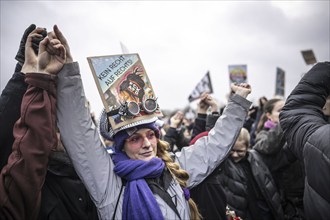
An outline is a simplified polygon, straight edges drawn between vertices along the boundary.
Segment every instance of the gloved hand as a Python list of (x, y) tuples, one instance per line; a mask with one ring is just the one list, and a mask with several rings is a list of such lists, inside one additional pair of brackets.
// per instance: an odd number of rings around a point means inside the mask
[[(25, 58), (25, 46), (28, 35), (34, 30), (36, 29), (36, 25), (35, 24), (31, 24), (25, 31), (20, 42), (20, 44), (19, 49), (15, 58), (19, 63), (22, 66), (24, 64)], [(47, 36), (47, 32), (46, 29), (40, 34), (44, 37), (37, 37), (33, 38), (32, 43), (32, 47), (36, 55), (38, 54), (39, 47), (39, 43)]]

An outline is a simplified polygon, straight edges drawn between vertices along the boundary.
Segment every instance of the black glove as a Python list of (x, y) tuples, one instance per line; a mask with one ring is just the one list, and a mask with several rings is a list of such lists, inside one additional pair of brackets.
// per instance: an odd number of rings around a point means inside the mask
[[(23, 65), (25, 60), (25, 46), (28, 35), (34, 30), (36, 29), (36, 25), (35, 24), (31, 24), (25, 31), (20, 42), (20, 44), (19, 49), (15, 58), (21, 65)], [(34, 37), (32, 40), (32, 47), (36, 55), (38, 54), (39, 47), (39, 43), (47, 36), (47, 32), (46, 29), (41, 33), (42, 37)]]

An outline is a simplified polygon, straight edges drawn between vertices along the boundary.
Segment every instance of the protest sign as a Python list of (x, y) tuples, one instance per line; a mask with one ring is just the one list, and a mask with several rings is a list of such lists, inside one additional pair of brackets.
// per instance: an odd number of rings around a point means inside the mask
[[(156, 96), (141, 60), (138, 54), (122, 54), (120, 55), (114, 55), (90, 57), (87, 58), (90, 67), (105, 109), (109, 114), (109, 121), (113, 129), (116, 129), (128, 124), (134, 122), (135, 118), (126, 118), (118, 115), (118, 111), (124, 103), (134, 102), (139, 104), (139, 105), (149, 99), (156, 99)], [(139, 120), (148, 119), (157, 116), (162, 116), (162, 115), (159, 109), (152, 114), (148, 114), (142, 111), (141, 110), (137, 116)]]
[(275, 96), (279, 96), (284, 97), (285, 89), (285, 71), (278, 67), (276, 69), (276, 73), (275, 90)]
[(247, 65), (230, 65), (228, 66), (229, 72), (230, 84), (233, 83), (246, 83), (247, 81)]
[(305, 50), (301, 51), (301, 52), (305, 62), (307, 65), (314, 64), (317, 62), (316, 58), (313, 52), (313, 50)]

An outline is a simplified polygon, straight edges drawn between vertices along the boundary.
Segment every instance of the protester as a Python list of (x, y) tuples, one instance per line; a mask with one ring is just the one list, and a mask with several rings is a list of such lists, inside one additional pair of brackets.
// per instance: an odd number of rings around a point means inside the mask
[(182, 111), (176, 111), (173, 116), (170, 117), (169, 122), (169, 126), (166, 130), (163, 140), (170, 144), (170, 151), (174, 153), (177, 152), (181, 151), (182, 148), (189, 145), (190, 139), (186, 137), (185, 133), (186, 129), (184, 125), (183, 124), (184, 115)]
[[(226, 200), (226, 196), (221, 185), (219, 177), (221, 170), (221, 163), (209, 176), (198, 185), (191, 189), (191, 196), (194, 200), (198, 206), (201, 213), (204, 219), (212, 219), (223, 220), (227, 219), (226, 212), (227, 201)], [(203, 93), (197, 106), (197, 117), (195, 120), (195, 124), (193, 128), (193, 132), (192, 139), (190, 145), (195, 144), (197, 140), (204, 136), (207, 136), (209, 131), (213, 128), (220, 115), (218, 105), (214, 98), (209, 94)], [(207, 112), (210, 108), (210, 113)]]
[(259, 123), (259, 122), (264, 110), (264, 107), (265, 103), (269, 100), (264, 96), (263, 96), (259, 98), (258, 106), (256, 106), (257, 110), (256, 114), (255, 119), (251, 127), (250, 134), (250, 145), (253, 146), (255, 144), (256, 132), (257, 127)]
[(253, 147), (260, 155), (271, 172), (277, 188), (280, 194), (282, 206), (284, 211), (285, 219), (292, 220), (304, 219), (303, 199), (304, 183), (304, 172), (303, 163), (296, 158), (288, 148), (287, 144), (283, 136), (283, 131), (279, 124), (279, 113), (284, 105), (284, 101), (281, 99), (270, 99), (265, 105), (264, 109), (267, 120), (265, 122), (262, 130), (257, 134), (256, 143)]
[[(0, 140), (0, 170), (6, 165), (9, 156), (12, 150), (12, 145), (14, 141), (13, 132), (13, 126), (20, 116), (21, 103), (23, 96), (26, 91), (28, 85), (24, 81), (24, 74), (20, 72), (25, 59), (25, 46), (26, 40), (28, 36), (32, 31), (36, 29), (36, 25), (30, 25), (25, 31), (20, 42), (20, 46), (15, 58), (18, 61), (15, 70), (15, 72), (5, 88), (2, 92), (0, 100)], [(32, 47), (35, 53), (38, 55), (39, 43), (47, 34), (46, 30), (42, 30), (41, 37), (34, 37), (32, 43)]]
[(243, 126), (245, 128), (250, 132), (252, 128), (252, 127), (256, 120), (257, 112), (258, 108), (255, 106), (251, 106), (249, 110), (248, 115)]
[[(12, 148), (12, 152), (9, 157), (8, 161), (1, 171), (0, 178), (0, 219), (36, 219), (39, 212), (41, 196), (41, 187), (45, 179), (47, 168), (48, 158), (52, 150), (56, 149), (58, 142), (55, 128), (56, 122), (56, 75), (63, 66), (66, 59), (66, 54), (65, 49), (58, 40), (51, 40), (44, 38), (40, 43), (39, 53), (37, 57), (32, 46), (33, 38), (42, 38), (43, 28), (37, 28), (31, 27), (26, 31), (30, 33), (26, 39), (25, 50), (25, 60), (21, 72), (26, 74), (25, 81), (27, 84), (27, 90), (22, 99), (21, 112), (21, 116), (15, 125), (13, 131), (15, 139)], [(52, 50), (45, 49), (49, 47)]]
[(281, 99), (275, 98), (268, 101), (264, 104), (263, 113), (259, 121), (256, 131), (256, 135), (258, 135), (258, 133), (264, 129), (269, 129), (275, 127), (278, 122), (279, 124), (279, 115), (282, 108), (284, 104), (284, 101)]
[[(98, 210), (100, 219), (199, 219), (199, 213), (194, 203), (189, 197), (188, 189), (197, 185), (202, 181), (219, 165), (229, 152), (235, 141), (244, 122), (248, 109), (251, 104), (245, 97), (252, 91), (248, 84), (232, 85), (234, 94), (223, 113), (224, 117), (220, 118), (213, 129), (209, 132), (208, 138), (204, 137), (188, 148), (184, 148), (175, 155), (175, 163), (166, 151), (168, 144), (158, 138), (158, 130), (153, 122), (158, 118), (145, 122), (136, 118), (135, 123), (130, 126), (126, 126), (123, 130), (116, 130), (109, 126), (106, 130), (114, 141), (116, 153), (111, 158), (102, 145), (98, 131), (91, 126), (92, 122), (85, 104), (86, 100), (77, 63), (67, 63), (59, 74), (58, 93), (58, 117), (59, 127), (64, 145), (75, 167), (78, 174), (83, 180)], [(66, 46), (69, 58), (71, 55), (67, 42), (55, 25), (56, 37)]]
[(220, 180), (223, 185), (229, 207), (236, 212), (237, 215), (243, 219), (263, 220), (272, 219), (284, 219), (283, 212), (281, 205), (280, 197), (274, 181), (270, 172), (260, 156), (255, 150), (251, 150), (249, 146), (250, 140), (249, 132), (243, 127), (233, 148), (230, 153), (230, 157), (224, 162), (223, 171)]
[(329, 148), (330, 138), (330, 125), (321, 109), (326, 105), (326, 99), (330, 94), (330, 62), (323, 62), (315, 65), (306, 73), (288, 97), (280, 115), (280, 123), (289, 146), (292, 151), (299, 160), (303, 161), (305, 169), (304, 207), (305, 213), (307, 219), (323, 219), (325, 220), (330, 218), (330, 152)]
[[(90, 220), (98, 218), (95, 205), (91, 200), (87, 191), (77, 175), (70, 160), (67, 155), (59, 138), (58, 139), (58, 146), (52, 150), (49, 156), (49, 159), (45, 181), (42, 185), (40, 207), (38, 219), (65, 219), (67, 220), (82, 219)], [(0, 132), (5, 138), (7, 144), (2, 144), (3, 138), (1, 141), (1, 149), (11, 151), (9, 144), (12, 146), (14, 139), (11, 132), (14, 124), (20, 116), (19, 110), (13, 111), (14, 110), (20, 108), (22, 99), (27, 87), (27, 83), (25, 83), (25, 73), (21, 72), (21, 68), (25, 60), (24, 51), (25, 53), (25, 43), (29, 33), (33, 31), (36, 27), (33, 23), (26, 30), (23, 36), (16, 58), (19, 57), (15, 72), (5, 88), (0, 98), (2, 109), (0, 117), (5, 119), (0, 122)], [(31, 44), (36, 56), (38, 53), (39, 45)], [(3, 162), (7, 163), (8, 157), (3, 157)], [(43, 36), (47, 36), (47, 32)]]

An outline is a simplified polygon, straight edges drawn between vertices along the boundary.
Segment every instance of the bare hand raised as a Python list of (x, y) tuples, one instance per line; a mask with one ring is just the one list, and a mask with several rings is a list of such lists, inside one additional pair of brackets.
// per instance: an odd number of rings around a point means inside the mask
[(37, 67), (38, 63), (37, 56), (34, 51), (32, 45), (32, 41), (34, 37), (42, 37), (41, 33), (45, 30), (44, 29), (39, 27), (35, 29), (27, 36), (27, 38), (25, 44), (25, 52), (24, 50), (25, 56), (24, 54), (25, 58), (24, 63), (21, 70), (23, 73), (32, 72), (37, 72)]
[[(45, 30), (39, 27), (31, 32), (28, 36), (26, 41), (25, 50), (25, 61), (21, 71), (25, 73), (30, 72), (37, 72), (49, 74), (56, 74), (60, 71), (64, 64), (66, 60), (66, 52), (64, 47), (59, 40), (54, 40), (50, 41), (48, 37), (44, 38), (39, 45), (39, 51), (38, 55), (35, 54), (32, 45), (32, 41), (34, 37), (42, 37), (41, 33)], [(47, 48), (52, 48), (49, 50), (45, 49)]]
[(182, 112), (180, 111), (179, 111), (174, 114), (176, 115), (173, 115), (170, 119), (170, 127), (175, 128), (181, 127), (180, 126), (183, 120), (184, 116)]
[(57, 25), (54, 25), (53, 29), (55, 30), (53, 31), (48, 33), (49, 40), (58, 39), (65, 48), (66, 50), (66, 63), (72, 63), (73, 61), (72, 55), (70, 51), (70, 48), (66, 39), (62, 33), (59, 29)]
[[(66, 52), (65, 48), (61, 43), (60, 41), (55, 39), (51, 40), (47, 37), (45, 39), (40, 42), (38, 58), (38, 72), (43, 72), (51, 74), (57, 74), (62, 68), (66, 61)], [(52, 48), (52, 50), (47, 50), (47, 46), (48, 47)]]
[(234, 93), (241, 96), (245, 98), (250, 94), (252, 90), (250, 85), (246, 83), (234, 84), (235, 83), (231, 84), (231, 88)]

